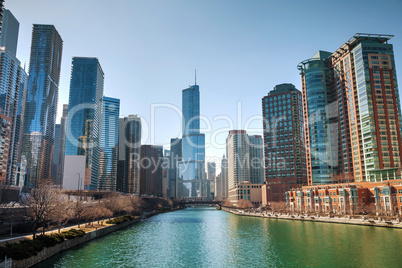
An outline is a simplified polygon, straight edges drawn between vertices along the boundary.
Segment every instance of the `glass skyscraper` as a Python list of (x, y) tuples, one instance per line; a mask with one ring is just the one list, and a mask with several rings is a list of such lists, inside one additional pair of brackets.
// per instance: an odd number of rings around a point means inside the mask
[(103, 104), (102, 119), (100, 137), (100, 159), (99, 178), (100, 190), (112, 191), (116, 191), (117, 164), (118, 156), (118, 142), (119, 120), (120, 103), (120, 99), (103, 96)]
[(85, 168), (85, 174), (84, 187), (88, 190), (97, 190), (99, 185), (99, 165), (100, 151), (99, 142), (102, 108), (102, 102), (104, 87), (104, 74), (97, 58), (75, 57), (72, 60), (72, 67), (70, 85), (66, 138), (65, 154), (73, 156), (80, 155), (86, 155)]
[(11, 122), (10, 129), (9, 148), (7, 157), (8, 161), (6, 169), (6, 176), (5, 183), (15, 185), (15, 177), (18, 163), (20, 162), (20, 154), (22, 146), (22, 126), (26, 92), (27, 81), (28, 77), (25, 71), (20, 66), (20, 62), (16, 57), (17, 43), (18, 39), (19, 23), (9, 10), (5, 10), (2, 20), (2, 32), (0, 36), (0, 113), (9, 118)]
[(117, 191), (127, 193), (140, 194), (140, 165), (141, 135), (141, 118), (135, 115), (130, 115), (127, 117), (119, 118), (119, 134), (118, 146), (119, 148), (118, 153), (117, 176)]
[(205, 197), (207, 193), (205, 178), (205, 135), (200, 132), (200, 94), (198, 85), (194, 85), (182, 91), (182, 128), (183, 132), (182, 137), (182, 161), (179, 162), (179, 174), (177, 192), (178, 192), (177, 197)]
[(333, 53), (320, 51), (310, 59), (300, 63), (298, 67), (301, 72), (303, 91), (303, 103), (306, 139), (306, 153), (308, 181), (310, 185), (317, 184), (356, 181), (368, 181), (372, 182), (396, 179), (400, 172), (402, 147), (401, 138), (401, 114), (398, 87), (396, 76), (393, 46), (387, 42), (394, 36), (388, 35), (366, 34), (356, 34)]
[(63, 42), (59, 34), (53, 25), (44, 25), (34, 24), (33, 26), (29, 70), (29, 74), (24, 118), (23, 135), (22, 161), (26, 160), (27, 166), (27, 179), (30, 186), (35, 186), (39, 179), (51, 179), (51, 170), (54, 140), (54, 133), (57, 109), (60, 73)]

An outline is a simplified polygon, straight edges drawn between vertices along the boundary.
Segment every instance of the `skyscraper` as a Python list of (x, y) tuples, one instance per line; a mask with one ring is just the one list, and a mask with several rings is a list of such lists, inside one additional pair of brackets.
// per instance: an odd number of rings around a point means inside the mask
[(108, 191), (116, 191), (117, 168), (118, 152), (118, 142), (119, 120), (120, 103), (120, 99), (117, 99), (104, 96), (103, 99), (103, 104), (102, 119), (100, 135), (100, 156), (99, 181), (100, 185), (98, 189)]
[[(85, 189), (90, 190), (97, 190), (99, 186), (99, 168), (100, 150), (99, 143), (101, 123), (102, 105), (102, 100), (104, 88), (104, 74), (97, 58), (73, 57), (72, 62), (68, 111), (65, 154), (71, 156), (78, 156), (85, 155), (85, 176), (83, 173)], [(66, 168), (63, 175), (69, 172)], [(77, 176), (72, 174), (67, 177)], [(69, 157), (70, 160), (74, 158)], [(70, 164), (65, 163), (66, 166)]]
[(269, 187), (268, 202), (274, 201), (275, 202), (284, 201), (285, 192), (296, 187), (300, 187), (307, 182), (305, 146), (304, 139), (304, 133), (302, 97), (301, 92), (297, 90), (293, 84), (282, 84), (275, 86), (262, 100), (263, 122), (264, 132), (265, 158), (265, 182)]
[(27, 172), (28, 186), (35, 186), (39, 179), (51, 179), (51, 165), (53, 153), (54, 139), (54, 133), (57, 109), (60, 73), (63, 42), (59, 34), (53, 25), (44, 25), (34, 24), (33, 27), (29, 69), (29, 73), (26, 102), (24, 117), (23, 138), (23, 148), (22, 155), (27, 163)]
[(3, 19), (2, 32), (0, 36), (0, 114), (2, 114), (10, 119), (10, 135), (8, 155), (7, 158), (8, 160), (5, 183), (15, 185), (15, 178), (17, 167), (20, 162), (22, 143), (22, 136), (23, 116), (26, 96), (27, 76), (26, 72), (20, 66), (20, 61), (16, 58), (16, 54), (19, 26), (18, 22), (9, 10), (5, 10)]
[(263, 183), (264, 179), (264, 149), (263, 140), (261, 136), (259, 135), (249, 135), (248, 138), (249, 142), (249, 146), (250, 168), (250, 177), (249, 181), (253, 184), (259, 184)]
[(119, 118), (119, 139), (118, 143), (119, 148), (118, 153), (117, 182), (117, 191), (127, 193), (140, 194), (140, 170), (141, 136), (141, 118), (135, 115), (130, 115), (127, 117)]
[(162, 194), (162, 170), (161, 163), (160, 159), (163, 157), (162, 146), (146, 145), (142, 145), (141, 148), (140, 182), (139, 185), (141, 195), (149, 195), (158, 196)]
[(60, 122), (60, 128), (59, 145), (57, 161), (57, 171), (56, 178), (54, 182), (57, 185), (63, 185), (64, 164), (65, 158), (65, 154), (66, 134), (67, 121), (68, 111), (68, 104), (64, 104), (63, 107), (62, 116)]
[(4, 47), (7, 52), (14, 57), (16, 57), (17, 46), (18, 40), (19, 27), (19, 23), (18, 21), (9, 10), (5, 9), (3, 13), (1, 30), (0, 41), (0, 47)]
[(10, 141), (11, 123), (11, 119), (7, 117), (2, 114), (0, 114), (0, 149), (1, 147), (0, 156), (0, 185), (4, 185), (6, 182), (7, 168), (7, 164), (9, 155)]
[(207, 196), (212, 198), (215, 197), (215, 186), (216, 170), (216, 166), (215, 162), (208, 162), (207, 165), (207, 192)]
[(228, 190), (235, 188), (241, 181), (250, 181), (250, 164), (249, 143), (248, 136), (245, 130), (230, 130), (226, 142), (227, 146), (228, 166)]
[(223, 157), (221, 161), (221, 173), (222, 189), (222, 200), (226, 199), (228, 196), (228, 162), (227, 157), (226, 159), (224, 154)]
[(401, 127), (401, 119), (400, 102), (395, 69), (393, 46), (387, 42), (394, 36), (388, 35), (356, 34), (336, 51), (332, 53), (320, 51), (310, 59), (300, 63), (298, 68), (301, 72), (303, 91), (303, 104), (306, 138), (308, 181), (310, 185), (325, 183), (350, 181), (354, 179), (358, 182), (363, 181), (379, 181), (395, 179), (401, 164), (401, 156), (402, 148), (400, 131)]
[(182, 140), (178, 138), (174, 138), (170, 140), (170, 151), (169, 168), (167, 181), (167, 196), (170, 197), (176, 197), (176, 189), (178, 174), (178, 164), (182, 159)]
[(200, 94), (198, 85), (194, 85), (182, 91), (182, 134), (182, 160), (179, 164), (178, 192), (177, 197), (201, 197), (206, 196), (207, 192), (205, 180), (205, 135), (200, 133)]

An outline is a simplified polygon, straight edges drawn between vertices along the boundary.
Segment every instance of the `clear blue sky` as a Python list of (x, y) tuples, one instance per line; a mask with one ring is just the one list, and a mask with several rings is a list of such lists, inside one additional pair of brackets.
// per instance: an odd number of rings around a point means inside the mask
[[(228, 128), (213, 137), (217, 145), (206, 147), (207, 159), (214, 156), (221, 157), (225, 152), (224, 145), (229, 125), (222, 120), (214, 122), (213, 117), (222, 115), (232, 118), (235, 128), (242, 128), (249, 117), (261, 115), (261, 98), (277, 84), (288, 82), (300, 89), (301, 85), (297, 64), (310, 57), (318, 50), (334, 51), (356, 33), (378, 33), (396, 35), (390, 42), (394, 45), (398, 78), (402, 79), (402, 0), (378, 1), (363, 0), (349, 1), (291, 1), (183, 0), (114, 0), (6, 0), (5, 5), (16, 17), (20, 23), (19, 43), (17, 55), (23, 64), (29, 64), (29, 58), (32, 24), (54, 24), (64, 41), (59, 100), (59, 118), (62, 104), (68, 103), (69, 81), (71, 69), (71, 57), (76, 56), (98, 57), (105, 73), (105, 95), (121, 99), (121, 115), (137, 114), (143, 117), (150, 123), (151, 105), (157, 103), (166, 103), (181, 107), (181, 90), (194, 83), (194, 69), (197, 68), (197, 82), (200, 86), (201, 98), (201, 114), (211, 121), (212, 131), (222, 128)], [(148, 130), (143, 132), (143, 142), (167, 145), (170, 139), (179, 135), (180, 118), (171, 108), (157, 108), (155, 126), (149, 128), (157, 134), (151, 141)], [(252, 132), (261, 134), (262, 122), (255, 119), (250, 127), (261, 128)], [(238, 119), (237, 105), (240, 100), (242, 108), (242, 120)], [(211, 134), (206, 132), (207, 145), (210, 141)]]

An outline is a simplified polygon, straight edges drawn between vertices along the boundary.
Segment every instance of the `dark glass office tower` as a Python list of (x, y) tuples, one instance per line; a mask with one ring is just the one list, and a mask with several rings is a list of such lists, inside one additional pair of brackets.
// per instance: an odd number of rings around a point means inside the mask
[(97, 190), (99, 185), (99, 160), (100, 154), (99, 141), (104, 85), (104, 74), (97, 58), (75, 57), (72, 60), (72, 68), (71, 75), (67, 124), (66, 135), (66, 141), (65, 154), (71, 156), (86, 155), (85, 170), (84, 188), (88, 190)]
[(176, 197), (176, 186), (178, 174), (178, 164), (182, 159), (182, 143), (181, 139), (177, 138), (174, 138), (170, 140), (170, 148), (169, 165), (167, 181), (167, 196), (170, 197)]
[(23, 148), (22, 155), (27, 164), (27, 178), (28, 186), (35, 186), (39, 179), (51, 179), (51, 169), (54, 141), (54, 133), (57, 109), (60, 73), (63, 42), (59, 34), (53, 25), (44, 25), (34, 24), (33, 27), (29, 69), (29, 73), (26, 102), (24, 118), (23, 137)]
[(120, 103), (120, 99), (103, 96), (103, 103), (102, 120), (100, 138), (100, 162), (99, 181), (100, 185), (98, 189), (106, 191), (115, 191), (116, 189), (117, 166), (118, 152), (118, 142), (119, 120)]
[(120, 192), (138, 194), (140, 194), (140, 167), (139, 163), (140, 159), (141, 141), (141, 118), (135, 115), (130, 115), (127, 117), (119, 118), (119, 137), (118, 144), (119, 148), (118, 155), (117, 177), (116, 190)]
[(178, 196), (179, 197), (202, 197), (206, 196), (207, 192), (205, 180), (205, 135), (200, 133), (200, 100), (199, 85), (194, 85), (182, 91), (182, 112), (183, 116), (182, 127), (183, 131), (182, 138), (182, 160), (179, 164)]

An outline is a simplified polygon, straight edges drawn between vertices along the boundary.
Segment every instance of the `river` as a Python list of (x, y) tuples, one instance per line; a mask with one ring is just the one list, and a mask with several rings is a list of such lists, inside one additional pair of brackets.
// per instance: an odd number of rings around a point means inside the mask
[(209, 207), (196, 207), (157, 215), (127, 228), (97, 239), (56, 255), (34, 267), (402, 267), (402, 230), (397, 229), (337, 224), (248, 217), (235, 215)]

